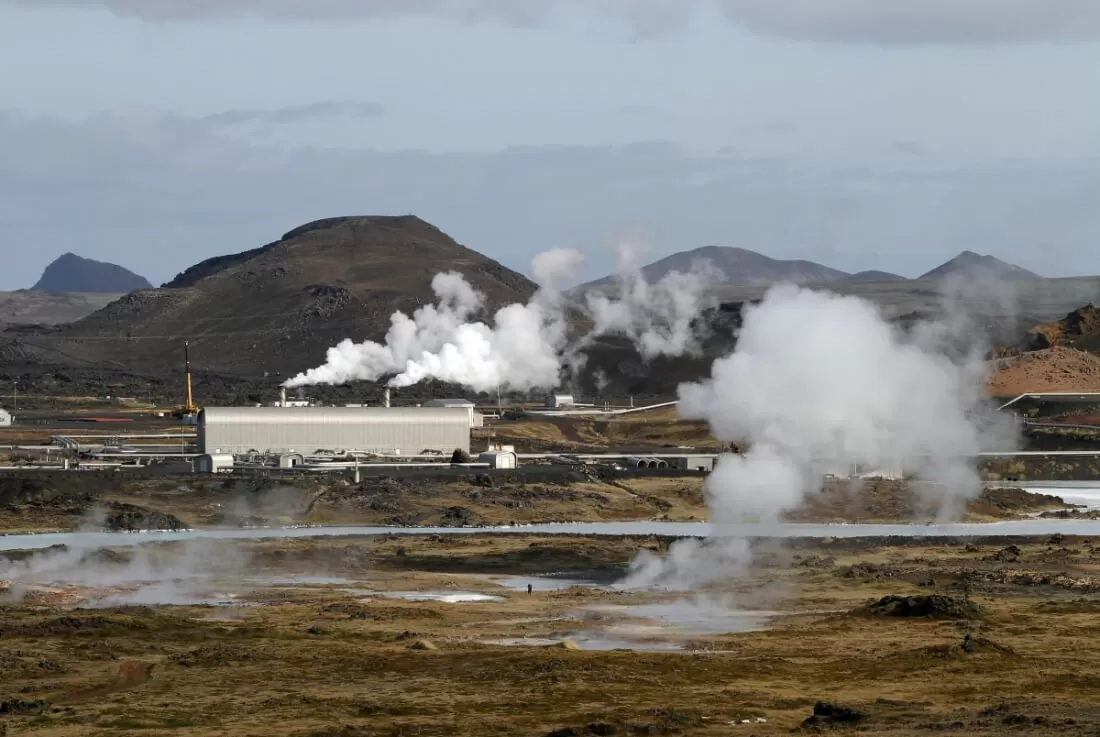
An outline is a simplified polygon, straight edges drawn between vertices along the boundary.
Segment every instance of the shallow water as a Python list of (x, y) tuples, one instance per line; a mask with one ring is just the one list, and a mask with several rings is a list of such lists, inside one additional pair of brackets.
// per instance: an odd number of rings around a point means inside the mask
[(505, 597), (469, 592), (382, 592), (372, 591), (367, 594), (371, 597), (379, 597), (393, 599), (401, 599), (412, 602), (470, 603), (480, 603), (498, 601), (503, 601)]
[(604, 586), (595, 582), (585, 580), (552, 576), (538, 577), (512, 576), (502, 577), (491, 577), (490, 582), (515, 591), (526, 592), (529, 584), (533, 591), (540, 592), (565, 590), (574, 587), (597, 588), (605, 588)]
[(289, 574), (267, 575), (258, 574), (245, 576), (241, 579), (242, 583), (253, 585), (268, 586), (345, 586), (355, 584), (356, 580), (343, 577), (301, 574)]
[(604, 612), (613, 610), (632, 617), (654, 620), (680, 634), (704, 635), (709, 634), (722, 634), (766, 629), (776, 616), (781, 616), (784, 612), (769, 612), (732, 609), (715, 602), (709, 602), (704, 599), (682, 599), (667, 602), (623, 607), (605, 608)]
[(796, 524), (790, 523), (725, 525), (685, 522), (632, 522), (558, 523), (503, 527), (432, 528), (348, 527), (306, 527), (255, 529), (195, 530), (177, 532), (152, 531), (141, 533), (59, 533), (0, 536), (0, 550), (40, 549), (58, 545), (81, 549), (128, 546), (160, 541), (181, 541), (201, 539), (239, 540), (403, 535), (518, 534), (615, 536), (654, 535), (673, 537), (704, 537), (713, 535), (726, 537), (806, 538), (905, 537), (981, 537), (1023, 535), (1100, 535), (1100, 520), (1028, 520), (1007, 522), (936, 524)]
[[(626, 650), (640, 652), (683, 652), (683, 646), (674, 642), (644, 641), (612, 638), (595, 635), (585, 635), (579, 634), (565, 639), (575, 643), (580, 650), (601, 651)], [(513, 638), (483, 641), (484, 644), (498, 645), (514, 647), (546, 647), (560, 645), (564, 640), (558, 639), (528, 637), (530, 638)]]

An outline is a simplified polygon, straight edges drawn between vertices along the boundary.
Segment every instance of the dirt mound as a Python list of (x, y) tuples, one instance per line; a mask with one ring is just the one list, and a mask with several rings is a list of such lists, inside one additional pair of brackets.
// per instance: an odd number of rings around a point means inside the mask
[(1069, 313), (1062, 319), (1038, 325), (1029, 330), (1025, 344), (1027, 350), (1036, 351), (1058, 346), (1065, 347), (1077, 347), (1084, 350), (1093, 351), (1100, 347), (1100, 310), (1091, 303)]
[(937, 595), (901, 596), (889, 595), (858, 609), (858, 613), (874, 616), (940, 619), (958, 619), (962, 618), (973, 619), (981, 618), (984, 614), (979, 606), (967, 600), (951, 596)]
[(996, 562), (1011, 563), (1017, 562), (1021, 555), (1021, 549), (1015, 545), (1009, 545), (992, 555), (985, 558), (985, 560)]
[(1002, 397), (1015, 396), (1030, 392), (1100, 392), (1100, 357), (1080, 349), (1056, 346), (1048, 349), (1025, 353), (1011, 358), (1000, 359), (994, 362), (993, 373), (989, 383), (990, 395)]
[(20, 334), (20, 342), (40, 351), (44, 361), (69, 365), (70, 360), (101, 366), (127, 366), (127, 370), (158, 376), (178, 374), (181, 358), (179, 340), (161, 336), (177, 336), (184, 324), (192, 344), (191, 359), (197, 373), (282, 377), (323, 363), (327, 349), (346, 338), (380, 338), (389, 327), (391, 314), (399, 309), (410, 314), (420, 305), (435, 302), (430, 283), (439, 271), (457, 271), (486, 296), (486, 309), (529, 298), (536, 286), (527, 278), (458, 243), (427, 222), (412, 216), (394, 217), (346, 217), (318, 221), (289, 232), (282, 239), (258, 249), (205, 261), (186, 271), (163, 288), (135, 293), (76, 323), (58, 329)]

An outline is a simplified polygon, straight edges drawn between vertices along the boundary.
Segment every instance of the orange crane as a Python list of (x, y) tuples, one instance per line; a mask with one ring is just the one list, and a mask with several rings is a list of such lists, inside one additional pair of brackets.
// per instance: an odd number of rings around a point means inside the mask
[(194, 422), (201, 409), (193, 400), (192, 387), (191, 370), (189, 358), (189, 341), (184, 341), (185, 375), (185, 401), (184, 405), (177, 407), (173, 414), (177, 419)]

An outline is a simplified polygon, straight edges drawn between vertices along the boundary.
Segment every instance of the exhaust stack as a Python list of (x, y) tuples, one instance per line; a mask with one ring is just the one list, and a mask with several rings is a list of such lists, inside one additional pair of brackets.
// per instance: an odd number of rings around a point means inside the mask
[(384, 406), (387, 408), (391, 407), (391, 390), (388, 386), (384, 391)]
[(284, 386), (280, 388), (280, 407), (287, 407), (286, 387)]

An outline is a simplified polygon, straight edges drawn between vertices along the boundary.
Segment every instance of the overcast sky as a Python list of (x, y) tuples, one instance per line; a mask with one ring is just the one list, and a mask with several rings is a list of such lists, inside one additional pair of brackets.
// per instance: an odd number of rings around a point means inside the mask
[(556, 245), (591, 248), (590, 277), (609, 268), (608, 233), (644, 225), (658, 233), (652, 257), (706, 245), (744, 246), (777, 257), (814, 259), (845, 270), (883, 269), (916, 276), (966, 248), (996, 255), (1049, 276), (1100, 272), (1100, 9), (1099, 0), (0, 0), (0, 290), (31, 286), (47, 263), (65, 251), (122, 264), (160, 284), (199, 259), (258, 246), (311, 219), (350, 214), (419, 214), (469, 246), (526, 272), (532, 254)]

